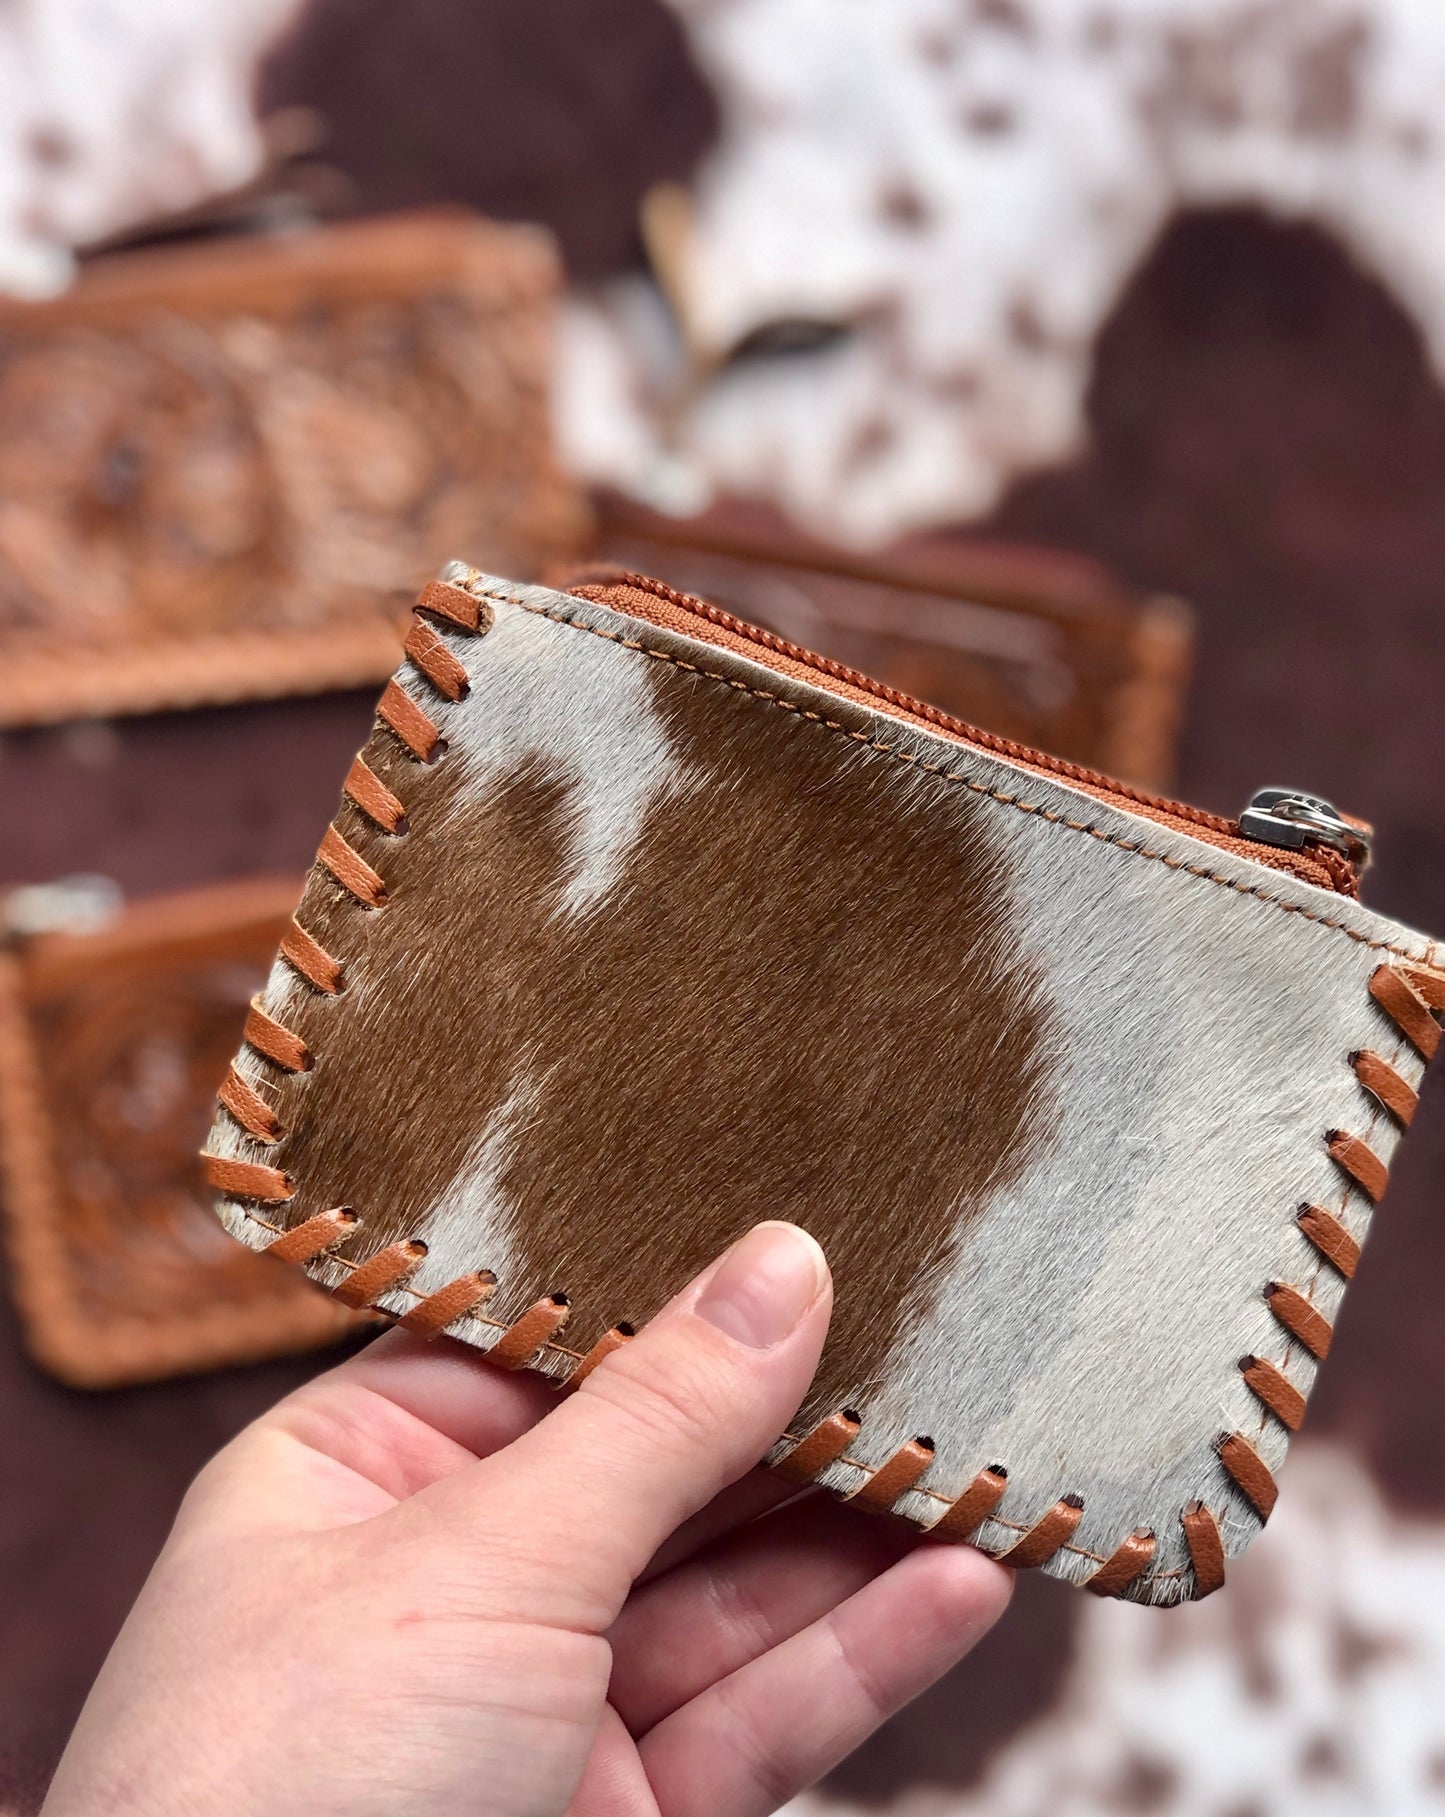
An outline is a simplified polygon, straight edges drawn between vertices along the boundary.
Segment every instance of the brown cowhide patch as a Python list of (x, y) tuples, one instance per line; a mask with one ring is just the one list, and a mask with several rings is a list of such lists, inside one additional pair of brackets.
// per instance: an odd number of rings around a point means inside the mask
[[(480, 1225), (467, 1263), (502, 1275), (490, 1314), (511, 1318), (543, 1293), (565, 1292), (575, 1308), (566, 1341), (581, 1350), (615, 1320), (644, 1321), (705, 1262), (761, 1217), (795, 1219), (823, 1242), (837, 1279), (837, 1314), (809, 1408), (822, 1411), (865, 1397), (899, 1334), (927, 1315), (939, 1280), (958, 1267), (970, 1222), (1046, 1141), (1051, 1026), (1041, 982), (1015, 940), (1005, 854), (973, 797), (750, 696), (617, 647), (616, 663), (642, 664), (682, 782), (653, 790), (617, 880), (579, 908), (566, 899), (579, 779), (540, 750), (520, 755), (507, 773), (472, 777), (456, 751), (422, 770), (381, 730), (366, 758), (408, 805), (410, 832), (387, 839), (347, 803), (337, 825), (388, 881), (388, 907), (369, 914), (314, 872), (301, 917), (328, 949), (348, 959), (351, 990), (335, 1002), (303, 995), (288, 1018), (317, 1053), (315, 1069), (296, 1082), (299, 1117), (277, 1157), (300, 1184), (291, 1222), (327, 1204), (352, 1204), (366, 1219), (353, 1255), (469, 1217)], [(459, 1198), (489, 1116), (512, 1106), (491, 1167), (492, 1214), (463, 1211)]]

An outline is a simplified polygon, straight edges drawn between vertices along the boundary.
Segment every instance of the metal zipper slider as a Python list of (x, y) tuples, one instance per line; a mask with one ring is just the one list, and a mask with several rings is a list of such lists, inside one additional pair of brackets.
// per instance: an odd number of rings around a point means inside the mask
[(1369, 833), (1345, 820), (1336, 807), (1325, 799), (1296, 790), (1269, 787), (1255, 793), (1239, 817), (1241, 835), (1276, 848), (1300, 850), (1311, 844), (1325, 845), (1341, 853), (1356, 869), (1363, 869), (1369, 858)]

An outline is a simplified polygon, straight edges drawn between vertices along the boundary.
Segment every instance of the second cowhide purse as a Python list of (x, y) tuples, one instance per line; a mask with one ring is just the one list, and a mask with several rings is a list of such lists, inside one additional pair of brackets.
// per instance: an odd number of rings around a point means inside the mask
[(1209, 1593), (1263, 1521), (1438, 1031), (1445, 986), (1437, 945), (1359, 905), (1364, 830), (1313, 798), (1266, 790), (1236, 822), (1154, 798), (978, 731), (654, 581), (600, 575), (563, 592), (493, 580), (456, 564), (422, 593), (403, 667), (389, 684), (221, 1096), (205, 1162), (223, 1221), (248, 1246), (300, 1264), (338, 1298), (575, 1383), (728, 1242), (762, 1217), (792, 1218), (820, 1237), (835, 1271), (837, 1314), (808, 1402), (770, 1456), (783, 1475), (1107, 1594), (1166, 1604)]

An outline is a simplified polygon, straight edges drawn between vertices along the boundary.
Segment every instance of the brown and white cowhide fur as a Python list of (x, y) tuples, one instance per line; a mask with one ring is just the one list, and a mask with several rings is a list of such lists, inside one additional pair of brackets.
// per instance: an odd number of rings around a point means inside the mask
[[(1356, 1130), (1388, 1159), (1394, 1126), (1366, 1100), (1349, 1055), (1372, 1046), (1416, 1082), (1421, 1066), (1367, 990), (1387, 947), (1424, 959), (1429, 943), (1352, 902), (735, 655), (569, 595), (476, 580), (497, 608), (485, 636), (448, 635), (472, 688), (451, 705), (409, 670), (400, 679), (442, 729), (445, 753), (422, 765), (379, 725), (365, 759), (405, 805), (410, 830), (388, 837), (347, 801), (335, 824), (387, 883), (388, 905), (370, 911), (314, 870), (298, 918), (347, 971), (346, 992), (326, 998), (278, 961), (263, 1006), (315, 1054), (311, 1071), (288, 1077), (250, 1050), (237, 1063), (286, 1131), (266, 1147), (221, 1114), (211, 1152), (287, 1170), (297, 1190), (283, 1206), (220, 1205), (230, 1229), (254, 1247), (327, 1207), (352, 1206), (363, 1222), (338, 1254), (355, 1261), (408, 1236), (429, 1245), (417, 1275), (379, 1302), (397, 1313), (466, 1270), (491, 1269), (500, 1283), (483, 1319), (461, 1319), (455, 1334), (481, 1346), (543, 1294), (568, 1295), (567, 1346), (582, 1351), (617, 1320), (644, 1321), (721, 1246), (762, 1216), (792, 1218), (816, 1232), (834, 1263), (839, 1311), (801, 1426), (844, 1405), (863, 1416), (859, 1439), (823, 1480), (845, 1492), (912, 1436), (935, 1441), (935, 1461), (897, 1510), (928, 1525), (985, 1465), (1007, 1467), (1008, 1493), (978, 1540), (1001, 1552), (1066, 1493), (1084, 1498), (1082, 1523), (1049, 1568), (1079, 1580), (1141, 1523), (1157, 1529), (1158, 1555), (1135, 1595), (1179, 1601), (1193, 1585), (1179, 1511), (1197, 1496), (1217, 1510), (1230, 1553), (1260, 1524), (1213, 1450), (1220, 1430), (1243, 1430), (1274, 1468), (1286, 1441), (1240, 1379), (1242, 1352), (1274, 1358), (1306, 1392), (1314, 1372), (1265, 1305), (1266, 1282), (1298, 1282), (1333, 1319), (1341, 1289), (1294, 1223), (1302, 1200), (1328, 1205), (1360, 1236), (1370, 1208), (1326, 1154), (1326, 1131)], [(312, 1272), (336, 1286), (344, 1265), (322, 1256)]]

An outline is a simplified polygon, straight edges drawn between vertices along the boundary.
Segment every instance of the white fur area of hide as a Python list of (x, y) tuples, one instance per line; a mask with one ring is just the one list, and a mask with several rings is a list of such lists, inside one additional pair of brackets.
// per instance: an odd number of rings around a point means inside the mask
[(255, 61), (295, 13), (299, 0), (229, 0), (223, 5), (174, 0), (16, 0), (0, 9), (0, 292), (37, 299), (62, 290), (74, 272), (71, 249), (151, 218), (185, 209), (249, 181), (262, 164), (263, 147), (250, 92)]
[[(675, 511), (698, 510), (715, 490), (771, 499), (834, 539), (865, 545), (919, 524), (965, 519), (987, 511), (1013, 476), (1065, 458), (1079, 445), (1094, 339), (1166, 221), (1188, 207), (1246, 203), (1323, 226), (1388, 287), (1421, 328), (1439, 370), (1445, 363), (1445, 9), (1427, 0), (849, 0), (672, 0), (723, 103), (724, 133), (697, 181), (692, 218), (668, 277), (682, 336), (648, 282), (631, 278), (571, 306), (558, 411), (563, 445), (579, 470)], [(727, 357), (767, 325), (800, 320), (845, 328), (840, 340), (793, 357)]]
[[(1224, 1593), (1158, 1621), (1125, 1605), (1081, 1599), (1071, 1666), (1058, 1701), (1005, 1745), (977, 1786), (967, 1792), (915, 1791), (867, 1809), (871, 1817), (1112, 1817), (1133, 1810), (1159, 1817), (1216, 1817), (1243, 1811), (1286, 1817), (1434, 1817), (1440, 1810), (1445, 1697), (1445, 1522), (1402, 1517), (1384, 1502), (1377, 1483), (1353, 1452), (1306, 1438), (1297, 1444), (1288, 1489), (1268, 1530), (1232, 1572)], [(785, 1817), (848, 1817), (852, 1804), (812, 1792), (787, 1805)], [(962, 1683), (958, 1720), (971, 1720)]]

